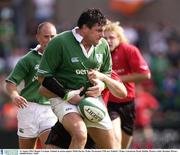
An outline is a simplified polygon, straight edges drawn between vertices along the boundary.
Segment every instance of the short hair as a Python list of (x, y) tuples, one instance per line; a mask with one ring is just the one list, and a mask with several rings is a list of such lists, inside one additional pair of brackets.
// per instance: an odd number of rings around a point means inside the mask
[(101, 9), (97, 9), (93, 8), (91, 9), (89, 9), (83, 12), (82, 13), (79, 18), (77, 24), (79, 28), (82, 28), (83, 25), (85, 25), (89, 28), (91, 28), (96, 24), (100, 24), (98, 25), (104, 26), (106, 23), (106, 18), (100, 10)]
[(116, 32), (114, 33), (116, 33), (118, 38), (119, 38), (120, 43), (124, 42), (127, 43), (128, 41), (127, 37), (125, 36), (123, 27), (121, 25), (120, 27), (120, 22), (116, 21), (118, 22), (113, 22), (109, 20), (107, 20), (107, 24), (103, 27), (104, 31)]
[(39, 34), (41, 30), (44, 26), (49, 25), (55, 27), (55, 25), (53, 23), (49, 22), (43, 22), (39, 24), (37, 30), (37, 34)]

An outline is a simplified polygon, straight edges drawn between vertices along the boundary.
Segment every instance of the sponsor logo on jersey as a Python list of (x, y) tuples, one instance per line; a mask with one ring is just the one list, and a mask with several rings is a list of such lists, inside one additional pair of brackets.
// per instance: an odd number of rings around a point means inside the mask
[(101, 54), (96, 54), (96, 58), (99, 63), (101, 63), (103, 60), (103, 55)]
[(76, 69), (76, 74), (80, 75), (78, 74), (85, 75), (88, 73), (88, 70), (84, 69)]
[(72, 57), (71, 60), (72, 63), (79, 62), (79, 58), (77, 57)]

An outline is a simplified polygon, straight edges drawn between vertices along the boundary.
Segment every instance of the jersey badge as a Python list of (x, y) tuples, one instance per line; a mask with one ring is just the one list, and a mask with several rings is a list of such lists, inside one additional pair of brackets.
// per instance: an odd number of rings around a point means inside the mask
[(96, 54), (96, 58), (98, 62), (98, 63), (102, 63), (103, 59), (103, 55), (101, 54)]

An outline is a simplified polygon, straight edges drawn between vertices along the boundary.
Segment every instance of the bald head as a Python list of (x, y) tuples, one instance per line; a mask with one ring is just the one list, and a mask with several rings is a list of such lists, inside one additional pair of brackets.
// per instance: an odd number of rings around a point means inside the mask
[(38, 41), (41, 46), (41, 51), (43, 52), (45, 48), (51, 39), (55, 36), (56, 36), (57, 33), (55, 25), (49, 22), (44, 22), (40, 24), (39, 24), (37, 29), (37, 33), (36, 36)]
[(56, 29), (54, 24), (53, 24), (50, 22), (42, 22), (44, 23), (40, 23), (38, 26), (37, 30), (37, 34), (40, 33), (41, 33), (42, 29), (46, 28), (50, 29), (48, 28), (52, 28)]

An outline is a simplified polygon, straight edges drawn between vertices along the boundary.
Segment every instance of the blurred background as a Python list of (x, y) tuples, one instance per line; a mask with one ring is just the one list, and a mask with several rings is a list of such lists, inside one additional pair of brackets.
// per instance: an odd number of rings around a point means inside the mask
[[(76, 21), (83, 10), (94, 7), (100, 8), (105, 15), (111, 20), (116, 21), (120, 21), (130, 42), (139, 48), (149, 65), (152, 73), (152, 79), (149, 81), (145, 81), (141, 86), (151, 99), (148, 99), (142, 93), (140, 97), (146, 98), (143, 102), (150, 101), (149, 106), (144, 107), (143, 109), (137, 110), (140, 114), (136, 124), (136, 129), (134, 135), (134, 140), (131, 148), (153, 148), (168, 149), (173, 148), (180, 149), (180, 22), (179, 18), (180, 2), (179, 0), (0, 0), (0, 148), (18, 148), (18, 144), (16, 132), (17, 124), (16, 115), (18, 109), (11, 104), (11, 101), (4, 88), (4, 80), (21, 56), (27, 53), (28, 49), (36, 46), (37, 44), (35, 36), (37, 25), (43, 21), (52, 21), (56, 26), (59, 32), (64, 30), (71, 29), (76, 25)], [(149, 121), (143, 124), (143, 120), (141, 121), (143, 110)], [(138, 106), (139, 104), (138, 96), (136, 102)], [(141, 92), (140, 88), (136, 92)]]

